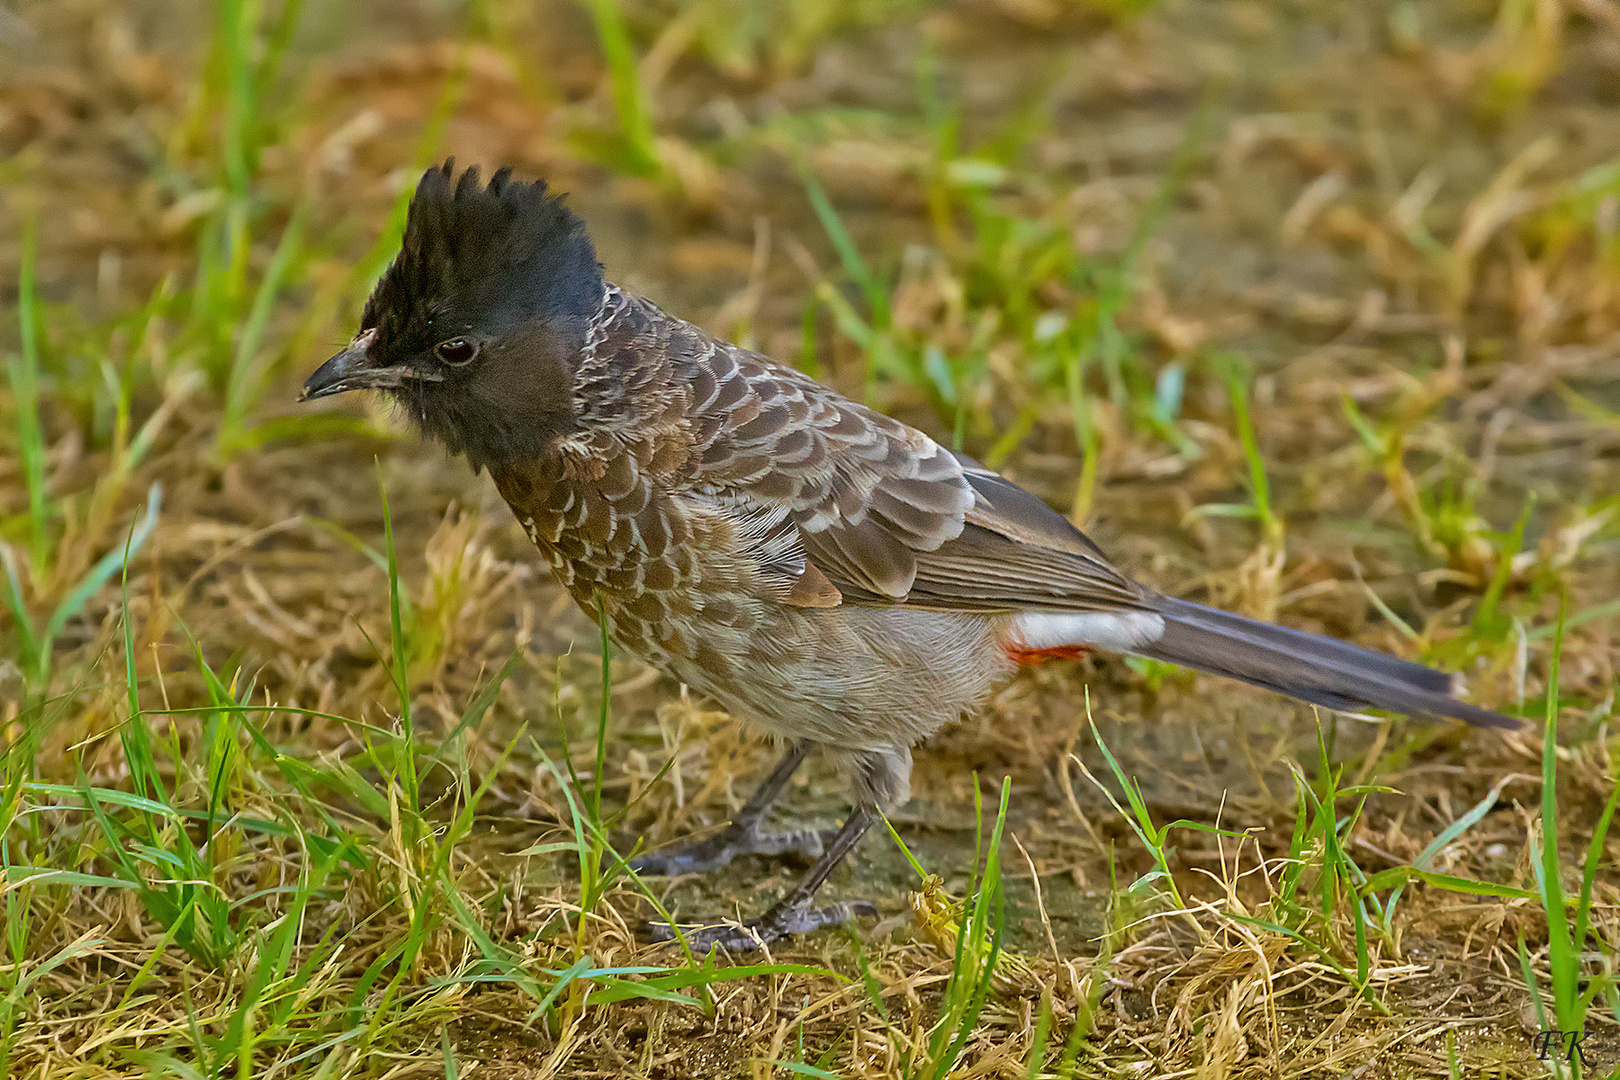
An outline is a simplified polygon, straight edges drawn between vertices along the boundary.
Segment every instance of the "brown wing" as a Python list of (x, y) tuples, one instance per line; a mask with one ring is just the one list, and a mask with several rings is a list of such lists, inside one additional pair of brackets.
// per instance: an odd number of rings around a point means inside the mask
[(1070, 522), (1033, 495), (970, 460), (958, 459), (975, 497), (959, 536), (925, 557), (908, 603), (956, 609), (1090, 611), (1143, 607), (1149, 594), (1113, 567), (1100, 550)]
[(834, 393), (805, 375), (753, 353), (706, 339), (679, 351), (673, 375), (693, 389), (689, 415), (699, 453), (695, 489), (706, 497), (723, 499), (753, 514), (775, 507), (796, 527), (809, 582), (798, 591), (827, 603), (831, 595), (814, 576), (818, 573), (850, 604), (907, 604), (932, 609), (992, 612), (1021, 610), (1090, 611), (1143, 606), (1145, 592), (1114, 569), (1098, 549), (1063, 517), (1003, 478), (947, 450), (922, 433)]

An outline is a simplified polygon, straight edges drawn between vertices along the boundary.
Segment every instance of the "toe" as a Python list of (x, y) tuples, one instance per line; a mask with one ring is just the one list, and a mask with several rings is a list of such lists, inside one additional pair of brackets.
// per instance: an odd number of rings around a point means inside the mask
[(821, 907), (806, 906), (783, 911), (777, 919), (782, 933), (791, 934), (802, 934), (826, 927), (841, 925), (861, 917), (872, 917), (877, 915), (876, 906), (866, 901), (845, 901)]
[[(877, 908), (870, 902), (857, 900), (840, 902), (821, 907), (806, 905), (771, 910), (761, 917), (742, 924), (720, 920), (697, 924), (681, 924), (679, 929), (693, 950), (704, 952), (717, 945), (728, 952), (744, 952), (756, 950), (780, 939), (846, 923), (859, 918), (878, 916)], [(642, 933), (644, 940), (657, 943), (674, 941), (677, 936), (676, 929), (666, 922), (650, 922), (644, 925)]]
[(633, 858), (627, 861), (626, 866), (638, 875), (657, 876), (673, 876), (671, 865), (673, 860), (662, 854), (655, 852)]
[(756, 929), (753, 924), (724, 923), (719, 921), (701, 924), (680, 924), (678, 928), (668, 923), (655, 921), (644, 924), (642, 931), (643, 939), (652, 943), (667, 943), (676, 941), (678, 937), (684, 937), (687, 944), (695, 953), (706, 953), (716, 945), (727, 952), (745, 952), (758, 949), (781, 936), (781, 932)]
[(676, 936), (674, 929), (669, 923), (657, 921), (650, 921), (642, 923), (640, 937), (643, 941), (651, 943), (661, 943), (673, 941)]

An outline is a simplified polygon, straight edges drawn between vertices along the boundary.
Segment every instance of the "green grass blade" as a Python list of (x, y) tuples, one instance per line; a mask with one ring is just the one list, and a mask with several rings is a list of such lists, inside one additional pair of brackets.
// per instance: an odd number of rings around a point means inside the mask
[(1579, 1030), (1581, 1018), (1576, 1014), (1579, 993), (1579, 966), (1564, 898), (1558, 852), (1557, 755), (1557, 737), (1559, 698), (1559, 672), (1564, 640), (1563, 623), (1567, 616), (1568, 598), (1566, 593), (1560, 605), (1559, 623), (1548, 665), (1542, 764), (1540, 872), (1537, 880), (1548, 925), (1548, 954), (1556, 1019), (1561, 1031)]
[(601, 655), (601, 702), (599, 712), (591, 807), (593, 822), (599, 826), (602, 822), (601, 799), (604, 776), (608, 731), (611, 711), (612, 677), (611, 665), (613, 649), (609, 621), (605, 607), (600, 607), (598, 614)]
[(1574, 927), (1571, 935), (1573, 947), (1577, 952), (1585, 951), (1592, 903), (1593, 889), (1604, 855), (1607, 835), (1620, 803), (1620, 777), (1616, 777), (1612, 782), (1610, 794), (1592, 832), (1584, 862), (1580, 894), (1577, 902)]
[(842, 1077), (825, 1069), (799, 1062), (788, 1062), (775, 1059), (767, 1059), (757, 1058), (751, 1060), (757, 1063), (770, 1066), (775, 1069), (781, 1069), (798, 1076), (810, 1077), (814, 1080), (845, 1080)]
[(307, 195), (298, 203), (284, 229), (262, 278), (240, 335), (228, 372), (218, 439), (221, 448), (227, 451), (237, 448), (244, 430), (247, 414), (262, 390), (266, 373), (259, 359), (263, 339), (277, 301), (288, 282), (293, 264), (302, 249), (304, 229), (311, 203)]
[[(37, 672), (48, 669), (48, 657), (42, 659), (42, 645), (22, 593), (21, 572), (11, 546), (0, 541), (0, 562), (6, 573), (6, 602), (12, 616), (17, 635), (24, 670), (37, 680)], [(45, 686), (36, 682), (32, 690), (43, 698)]]
[(621, 164), (630, 171), (643, 176), (655, 176), (661, 169), (649, 103), (641, 79), (639, 66), (619, 0), (586, 0), (607, 65), (612, 95), (624, 143), (625, 159)]
[(31, 214), (25, 217), (20, 255), (17, 307), (21, 356), (6, 363), (18, 428), (18, 440), (28, 508), (31, 564), (36, 574), (43, 574), (51, 554), (48, 531), (50, 504), (45, 484), (45, 456), (44, 435), (39, 416), (40, 339), (41, 335), (39, 306), (35, 281), (37, 242), (37, 217)]
[(67, 594), (52, 613), (41, 635), (35, 673), (43, 686), (54, 640), (69, 621), (81, 611), (90, 598), (116, 574), (121, 573), (129, 560), (137, 555), (157, 525), (162, 499), (162, 483), (154, 483), (149, 490), (144, 513), (135, 523), (122, 546), (106, 553), (78, 585)]
[(390, 639), (392, 663), (392, 678), (399, 703), (403, 745), (398, 764), (408, 805), (414, 809), (419, 803), (419, 791), (409, 669), (410, 647), (405, 628), (399, 572), (390, 507), (380, 459), (376, 459), (375, 464), (382, 508), (389, 594)]
[(887, 295), (878, 283), (875, 275), (861, 255), (855, 243), (822, 187), (812, 168), (801, 157), (795, 156), (795, 163), (811, 207), (833, 246), (847, 275), (857, 286), (868, 303), (872, 325), (879, 333), (889, 326), (890, 315)]
[(1391, 886), (1416, 881), (1438, 888), (1478, 896), (1487, 896), (1518, 900), (1534, 900), (1540, 897), (1536, 891), (1421, 869), (1415, 866), (1397, 866), (1379, 872), (1368, 877), (1359, 889), (1365, 895)]
[(441, 1025), (441, 1049), (445, 1080), (459, 1080), (460, 1072), (449, 1035), (448, 1025)]

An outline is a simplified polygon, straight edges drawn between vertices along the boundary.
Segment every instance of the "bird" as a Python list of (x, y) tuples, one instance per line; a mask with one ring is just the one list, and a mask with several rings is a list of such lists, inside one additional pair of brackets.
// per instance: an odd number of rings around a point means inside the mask
[[(453, 158), (424, 172), (409, 205), (400, 249), (371, 292), (352, 341), (307, 378), (302, 401), (365, 388), (386, 393), (423, 433), (489, 476), (556, 578), (585, 612), (604, 620), (617, 645), (777, 737), (786, 753), (738, 814), (719, 832), (639, 854), (628, 865), (650, 876), (707, 872), (743, 854), (798, 852), (812, 860), (804, 876), (764, 913), (749, 919), (649, 925), (650, 937), (739, 951), (876, 913), (865, 901), (816, 906), (816, 891), (877, 820), (909, 800), (913, 746), (977, 707), (1023, 663), (1092, 651), (1142, 656), (1253, 684), (1332, 711), (1377, 710), (1493, 728), (1516, 728), (1517, 720), (1461, 700), (1461, 677), (1358, 646), (1171, 597), (1125, 575), (1068, 519), (1000, 474), (789, 366), (719, 339), (607, 280), (583, 221), (541, 180), (519, 181), (504, 167), (484, 182), (476, 166), (457, 172)], [(852, 809), (839, 830), (766, 831), (766, 813), (812, 750), (834, 763), (847, 783)]]

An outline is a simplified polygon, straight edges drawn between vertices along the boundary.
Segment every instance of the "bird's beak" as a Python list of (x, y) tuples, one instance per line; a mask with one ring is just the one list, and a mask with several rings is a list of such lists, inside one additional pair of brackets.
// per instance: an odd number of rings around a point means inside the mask
[(406, 378), (425, 376), (406, 367), (374, 365), (367, 352), (375, 338), (376, 330), (371, 328), (358, 335), (347, 347), (320, 366), (304, 384), (299, 401), (309, 401), (357, 389), (383, 389), (401, 386)]

